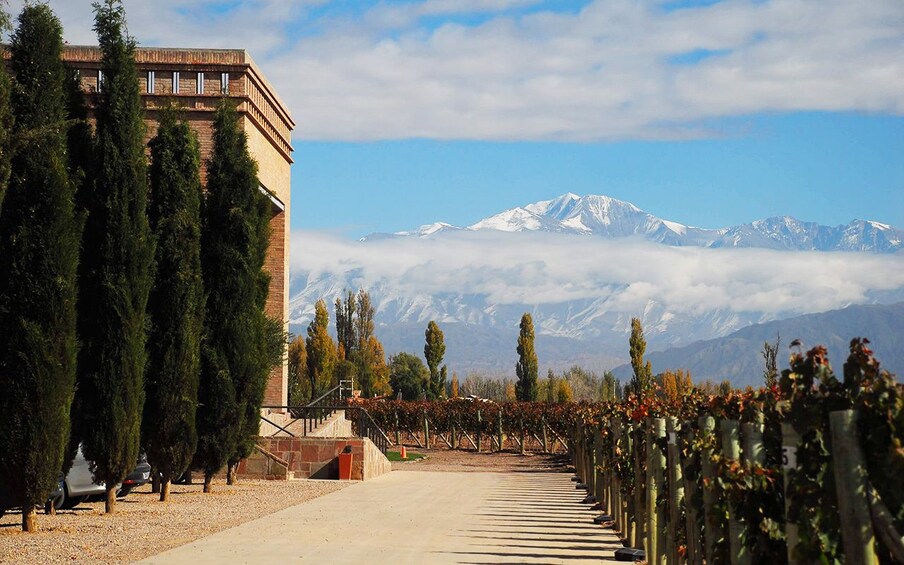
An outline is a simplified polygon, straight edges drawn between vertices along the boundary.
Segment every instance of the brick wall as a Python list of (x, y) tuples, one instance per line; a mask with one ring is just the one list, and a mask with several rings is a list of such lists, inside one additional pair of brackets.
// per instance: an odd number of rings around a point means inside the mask
[[(292, 478), (338, 479), (338, 456), (347, 446), (351, 446), (353, 458), (351, 480), (368, 480), (391, 471), (391, 464), (388, 460), (370, 440), (365, 438), (305, 438), (259, 438), (258, 444), (273, 457), (268, 457), (258, 451), (251, 457), (240, 462), (237, 472), (240, 478), (282, 479), (287, 477), (286, 470)], [(286, 463), (285, 470), (280, 470), (281, 464), (276, 461)]]

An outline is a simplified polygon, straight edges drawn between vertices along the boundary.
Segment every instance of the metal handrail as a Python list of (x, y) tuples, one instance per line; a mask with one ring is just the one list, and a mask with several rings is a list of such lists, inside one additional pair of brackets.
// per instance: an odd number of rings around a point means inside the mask
[(366, 437), (372, 441), (380, 450), (385, 455), (388, 448), (391, 444), (391, 442), (386, 434), (372, 418), (365, 408), (358, 406), (353, 406), (345, 409), (357, 411), (358, 417), (352, 420), (353, 424), (353, 432), (357, 425), (357, 433), (359, 437)]
[(278, 432), (274, 432), (274, 436), (281, 431), (291, 437), (297, 437), (288, 428), (297, 421), (304, 421), (302, 436), (308, 436), (323, 420), (322, 415), (327, 411), (330, 415), (334, 412), (344, 410), (347, 417), (353, 412), (351, 420), (353, 432), (356, 436), (370, 439), (381, 452), (385, 454), (391, 442), (385, 433), (363, 407), (351, 405), (337, 405), (302, 406), (298, 407), (286, 406), (262, 406), (263, 409), (286, 411), (294, 417), (283, 425), (279, 425), (262, 414), (260, 419), (277, 428)]

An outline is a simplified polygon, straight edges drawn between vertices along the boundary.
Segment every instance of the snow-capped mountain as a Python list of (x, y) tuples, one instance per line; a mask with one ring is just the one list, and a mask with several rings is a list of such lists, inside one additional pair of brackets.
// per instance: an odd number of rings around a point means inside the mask
[(570, 233), (614, 239), (635, 236), (667, 245), (682, 246), (757, 248), (788, 250), (847, 251), (893, 253), (904, 247), (904, 231), (878, 222), (855, 220), (846, 225), (832, 227), (798, 220), (790, 216), (772, 217), (737, 226), (715, 229), (698, 228), (654, 216), (627, 202), (601, 195), (580, 196), (568, 192), (552, 200), (542, 201), (507, 210), (483, 219), (468, 227), (459, 227), (446, 223), (428, 224), (415, 230), (386, 234), (372, 234), (363, 239), (371, 240), (393, 237), (437, 237), (450, 232), (492, 230), (507, 232), (533, 231)]
[[(532, 313), (544, 366), (565, 367), (577, 362), (590, 369), (605, 369), (625, 360), (631, 317), (641, 317), (650, 352), (721, 337), (753, 324), (859, 303), (889, 303), (904, 300), (904, 231), (876, 222), (857, 220), (835, 228), (782, 216), (719, 229), (698, 228), (654, 216), (627, 202), (600, 195), (567, 195), (506, 210), (465, 227), (439, 222), (392, 234), (373, 234), (358, 241), (298, 241), (299, 263), (293, 264), (290, 325), (297, 334), (312, 320), (315, 302), (323, 297), (330, 306), (348, 290), (367, 289), (376, 308), (377, 333), (389, 353), (422, 350), (424, 327), (434, 319), (446, 334), (448, 360), (451, 369), (504, 371), (512, 367), (518, 322), (523, 312)], [(837, 252), (822, 256), (788, 252)], [(770, 251), (756, 252), (739, 248), (762, 248)]]

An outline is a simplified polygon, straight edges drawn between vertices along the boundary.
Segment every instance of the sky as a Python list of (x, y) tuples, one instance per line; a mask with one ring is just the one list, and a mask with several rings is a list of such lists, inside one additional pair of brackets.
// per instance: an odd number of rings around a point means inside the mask
[[(130, 32), (142, 46), (245, 48), (260, 66), (295, 118), (292, 214), (292, 230), (352, 239), (374, 232), (400, 231), (439, 220), (465, 226), (502, 210), (564, 194), (604, 194), (628, 201), (660, 217), (712, 229), (781, 214), (835, 226), (859, 217), (904, 227), (904, 5), (900, 0), (800, 0), (155, 0), (124, 0)], [(91, 0), (49, 0), (63, 23), (68, 43), (93, 44)], [(23, 0), (11, 0), (8, 11), (17, 15)]]

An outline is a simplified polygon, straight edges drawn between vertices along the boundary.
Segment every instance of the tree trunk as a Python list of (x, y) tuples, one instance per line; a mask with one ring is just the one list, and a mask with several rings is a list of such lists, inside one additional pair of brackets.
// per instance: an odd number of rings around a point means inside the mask
[(159, 475), (156, 470), (152, 466), (151, 473), (151, 480), (152, 490), (151, 492), (156, 494), (161, 492), (161, 480)]
[(159, 486), (160, 500), (162, 502), (166, 502), (169, 496), (170, 490), (171, 480), (167, 479), (160, 482)]
[(116, 492), (116, 485), (112, 485), (112, 486), (108, 484), (107, 487), (105, 503), (105, 514), (112, 514), (115, 512)]
[(203, 492), (208, 493), (212, 492), (212, 482), (213, 474), (209, 472), (205, 471), (204, 479)]
[(34, 505), (27, 504), (23, 507), (22, 514), (22, 532), (37, 532), (37, 528), (36, 513)]
[(56, 514), (56, 507), (53, 500), (48, 500), (45, 504), (45, 514), (53, 516), (57, 515)]
[(227, 485), (234, 485), (236, 481), (236, 472), (237, 464), (229, 463), (227, 466)]

